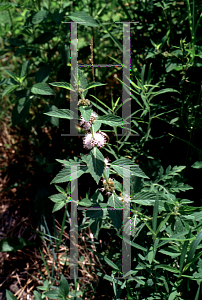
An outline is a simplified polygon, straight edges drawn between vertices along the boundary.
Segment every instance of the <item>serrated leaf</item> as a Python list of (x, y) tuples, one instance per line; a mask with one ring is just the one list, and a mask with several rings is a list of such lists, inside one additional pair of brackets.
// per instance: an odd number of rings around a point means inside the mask
[(121, 117), (110, 114), (102, 116), (101, 116), (97, 118), (94, 122), (97, 122), (98, 121), (104, 124), (114, 127), (118, 126), (122, 126), (121, 127), (126, 124), (130, 124), (129, 123), (121, 118)]
[(54, 93), (50, 87), (45, 83), (37, 83), (33, 85), (31, 89), (31, 91), (33, 94), (44, 95), (54, 95)]
[(97, 185), (102, 175), (104, 168), (104, 157), (103, 155), (97, 147), (94, 147), (91, 151), (88, 156), (87, 163), (87, 164), (89, 171), (93, 178), (96, 181)]
[(50, 116), (59, 118), (70, 119), (77, 119), (80, 117), (77, 114), (72, 111), (71, 111), (68, 109), (55, 109), (57, 110), (47, 112), (43, 114)]
[(87, 172), (88, 167), (84, 166), (78, 166), (78, 177), (72, 172), (71, 171), (71, 167), (68, 166), (68, 167), (63, 168), (56, 176), (51, 182), (51, 184), (54, 183), (58, 183), (67, 182), (71, 180), (71, 176), (75, 175), (78, 178), (82, 175)]
[(65, 195), (66, 195), (66, 194), (65, 190), (61, 187), (57, 185), (55, 185), (56, 189), (61, 193)]
[(92, 205), (92, 202), (87, 198), (82, 199), (80, 202), (79, 200), (79, 205), (83, 206), (87, 206), (88, 207)]
[(63, 194), (59, 193), (61, 194), (57, 194), (50, 196), (49, 195), (50, 200), (56, 203), (56, 202), (61, 201), (66, 201), (67, 199), (67, 197)]
[(82, 115), (82, 116), (85, 120), (85, 121), (89, 122), (91, 115), (93, 111), (90, 107), (86, 106), (80, 106), (79, 109)]
[(72, 86), (68, 83), (64, 82), (55, 82), (53, 83), (48, 83), (51, 85), (57, 87), (59, 87), (74, 91), (73, 87), (70, 87)]
[(91, 82), (93, 83), (89, 83), (86, 87), (84, 91), (85, 91), (98, 86), (106, 85), (107, 84), (103, 84), (99, 82)]
[(53, 213), (61, 209), (65, 206), (65, 202), (62, 200), (58, 201), (57, 201), (54, 206), (52, 212)]

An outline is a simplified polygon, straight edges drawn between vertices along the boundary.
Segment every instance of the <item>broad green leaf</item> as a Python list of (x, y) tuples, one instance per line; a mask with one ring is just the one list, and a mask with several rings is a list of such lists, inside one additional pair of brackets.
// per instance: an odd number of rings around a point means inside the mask
[(54, 95), (54, 93), (50, 87), (45, 83), (37, 83), (33, 85), (31, 89), (31, 91), (33, 94), (44, 95)]
[(80, 117), (77, 114), (72, 111), (71, 111), (68, 109), (59, 109), (55, 110), (44, 113), (46, 115), (59, 118), (70, 119), (77, 119)]
[(104, 157), (103, 155), (97, 147), (94, 147), (91, 151), (88, 156), (87, 163), (87, 164), (89, 171), (93, 178), (96, 181), (97, 185), (102, 175), (104, 168)]
[(80, 106), (79, 109), (83, 118), (85, 119), (85, 121), (89, 122), (91, 115), (93, 111), (90, 107), (86, 106)]
[(112, 194), (109, 198), (107, 204), (109, 206), (115, 208), (123, 208), (123, 204), (122, 203), (115, 194)]
[(190, 167), (198, 169), (202, 168), (202, 161), (197, 161)]
[(101, 126), (101, 123), (99, 122), (94, 122), (92, 125), (92, 129), (95, 134), (100, 128)]
[(92, 202), (87, 198), (82, 199), (81, 202), (80, 200), (78, 204), (82, 206), (88, 206), (88, 207), (92, 205)]
[(6, 291), (6, 300), (18, 300), (17, 297), (15, 297), (13, 293), (11, 291), (7, 290)]
[(78, 177), (77, 176), (77, 175), (72, 172), (71, 173), (71, 168), (69, 165), (68, 167), (64, 167), (56, 176), (51, 182), (51, 184), (54, 183), (58, 183), (67, 182), (71, 180), (71, 175), (73, 178), (73, 175), (77, 177), (78, 178), (86, 172), (88, 168), (89, 167), (83, 166), (78, 166), (77, 171), (78, 169)]
[(121, 117), (110, 114), (102, 116), (101, 116), (96, 119), (95, 122), (98, 121), (102, 123), (113, 127), (116, 126), (122, 127), (123, 125), (128, 124), (129, 124), (129, 123), (121, 118)]
[(46, 292), (45, 291), (44, 295), (49, 298), (52, 299), (56, 300), (57, 298), (58, 300), (58, 290), (51, 290)]
[(57, 87), (59, 87), (74, 91), (74, 90), (69, 83), (63, 82), (55, 82), (53, 83), (48, 83), (51, 85)]
[(56, 203), (56, 202), (60, 201), (64, 200), (63, 201), (67, 200), (67, 199), (66, 195), (59, 193), (61, 194), (57, 194), (50, 196), (49, 195), (50, 200)]
[(60, 200), (56, 202), (53, 208), (52, 213), (53, 213), (61, 209), (65, 206), (65, 201), (61, 200)]
[(58, 295), (59, 297), (65, 300), (67, 297), (69, 293), (69, 286), (68, 282), (62, 274), (60, 281)]
[(68, 16), (72, 21), (77, 22), (83, 22), (78, 24), (80, 24), (80, 25), (93, 27), (97, 27), (99, 26), (97, 22), (90, 16), (86, 13), (82, 11), (83, 12), (79, 11), (75, 11), (77, 12), (73, 12)]
[(34, 294), (35, 300), (42, 300), (42, 298), (41, 294), (37, 291), (35, 289)]
[(47, 18), (47, 17), (49, 13), (47, 10), (39, 10), (32, 18), (32, 23), (34, 24), (38, 24)]

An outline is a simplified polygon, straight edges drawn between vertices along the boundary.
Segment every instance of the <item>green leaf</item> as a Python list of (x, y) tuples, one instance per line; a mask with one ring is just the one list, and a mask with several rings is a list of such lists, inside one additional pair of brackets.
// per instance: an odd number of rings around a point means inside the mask
[(42, 300), (42, 298), (41, 294), (37, 291), (35, 289), (34, 294), (35, 300)]
[(17, 297), (14, 296), (14, 294), (11, 294), (13, 293), (8, 290), (6, 290), (6, 300), (18, 300)]
[(121, 117), (110, 114), (107, 115), (101, 116), (96, 119), (95, 122), (99, 121), (100, 122), (107, 125), (112, 126), (112, 127), (117, 126), (121, 127), (126, 124), (130, 124), (124, 120), (123, 122), (123, 119)]
[(65, 300), (67, 297), (69, 293), (69, 285), (67, 281), (63, 275), (62, 275), (60, 280), (59, 289), (58, 296)]
[(130, 241), (124, 237), (120, 235), (117, 233), (116, 234), (117, 236), (122, 239), (127, 243), (135, 248), (143, 251), (147, 251), (147, 249), (146, 248), (135, 243), (131, 241)]
[(66, 195), (59, 193), (61, 194), (55, 194), (51, 196), (49, 196), (50, 200), (56, 203), (56, 202), (60, 201), (64, 200), (63, 201), (67, 200), (67, 199)]
[(195, 239), (192, 243), (190, 247), (190, 248), (187, 259), (186, 264), (188, 264), (193, 258), (196, 250), (198, 246), (202, 239), (202, 230), (201, 230), (198, 235), (197, 235)]
[(156, 265), (155, 268), (155, 269), (160, 268), (164, 269), (165, 270), (169, 271), (173, 273), (178, 273), (179, 275), (180, 271), (179, 270), (175, 268), (168, 265), (162, 264), (158, 264), (160, 265)]
[(51, 299), (55, 299), (53, 300), (58, 299), (58, 291), (56, 290), (51, 290), (46, 292), (42, 295), (44, 295), (49, 298)]
[[(56, 175), (56, 177), (51, 181), (51, 185), (53, 183), (58, 183), (67, 182), (71, 180), (71, 174), (73, 177), (74, 173), (72, 172), (71, 171), (71, 167), (69, 166), (64, 168)], [(78, 169), (78, 175), (77, 179), (78, 178), (85, 173), (88, 169), (88, 167), (84, 166), (78, 166), (77, 171)], [(75, 175), (76, 177), (76, 174)]]
[(89, 171), (93, 178), (96, 181), (97, 185), (102, 175), (104, 168), (104, 157), (103, 155), (97, 147), (94, 147), (91, 151), (88, 156), (87, 163), (87, 164)]
[[(99, 26), (97, 22), (90, 16), (86, 13), (82, 11), (83, 12), (78, 11), (76, 12), (70, 13), (72, 14), (68, 16), (72, 21), (77, 22), (83, 22), (78, 24), (80, 24), (80, 25), (93, 27), (97, 27)], [(84, 22), (86, 23), (83, 23)]]
[(99, 82), (93, 82), (89, 83), (86, 87), (84, 91), (85, 91), (98, 86), (106, 85), (107, 84), (103, 84)]
[(35, 14), (34, 15), (32, 18), (32, 23), (36, 25), (37, 24), (38, 24), (47, 18), (47, 17), (49, 13), (47, 10), (41, 10), (39, 11)]
[(118, 198), (116, 195), (117, 194), (112, 194), (109, 198), (107, 204), (109, 206), (115, 208), (123, 208), (123, 204), (122, 203)]
[(26, 61), (25, 61), (21, 67), (19, 74), (19, 77), (22, 78), (26, 76), (28, 68), (30, 61), (28, 60)]
[(3, 97), (12, 91), (19, 87), (19, 85), (12, 85), (8, 86), (5, 88), (3, 94), (2, 92), (2, 97)]
[(18, 77), (12, 72), (13, 71), (5, 70), (9, 76), (15, 80), (17, 82), (19, 82), (19, 77)]
[(80, 117), (77, 114), (72, 111), (71, 111), (68, 109), (56, 109), (58, 110), (51, 111), (44, 113), (46, 115), (59, 118), (70, 119), (77, 119)]
[(13, 238), (9, 237), (7, 238), (1, 239), (0, 244), (0, 252), (7, 252), (16, 251), (21, 249), (27, 246), (35, 244), (31, 242), (30, 241), (23, 238), (11, 237)]
[(92, 202), (87, 198), (82, 199), (81, 202), (80, 200), (78, 204), (82, 206), (87, 206), (88, 207), (92, 205)]
[(53, 213), (61, 209), (65, 206), (65, 202), (62, 200), (58, 201), (57, 201), (54, 206), (52, 212)]
[(197, 161), (190, 167), (198, 169), (201, 168), (202, 168), (202, 161)]
[(31, 89), (31, 91), (33, 94), (44, 95), (54, 95), (54, 93), (50, 87), (45, 83), (37, 83), (33, 85)]
[(85, 121), (89, 122), (91, 115), (93, 111), (90, 107), (86, 106), (80, 106), (79, 109), (82, 115), (82, 116), (85, 120)]
[(44, 83), (48, 80), (50, 71), (50, 67), (49, 64), (45, 64), (36, 72), (35, 77), (36, 84), (37, 83)]
[(69, 83), (63, 82), (55, 82), (53, 83), (48, 83), (51, 85), (57, 87), (59, 87), (74, 91), (74, 90)]
[[(57, 117), (51, 116), (46, 118), (49, 119), (50, 123), (54, 126), (60, 127), (59, 126), (59, 119)], [(50, 110), (50, 112), (58, 111), (58, 108), (54, 105), (47, 105), (44, 109), (46, 112), (49, 108)]]
[(66, 195), (66, 194), (65, 190), (61, 187), (57, 185), (55, 185), (56, 189), (61, 193), (65, 195)]
[(109, 259), (110, 258), (104, 257), (105, 262), (115, 270), (119, 271), (119, 270), (118, 266)]

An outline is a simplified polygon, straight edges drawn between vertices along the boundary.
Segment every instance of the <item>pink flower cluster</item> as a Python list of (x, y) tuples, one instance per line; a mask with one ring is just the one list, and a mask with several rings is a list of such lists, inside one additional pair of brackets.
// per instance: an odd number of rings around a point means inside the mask
[(88, 122), (84, 119), (82, 115), (81, 116), (80, 126), (83, 126), (85, 130), (89, 130), (92, 125), (93, 121), (99, 116), (94, 112), (90, 114), (92, 115), (91, 116), (89, 122)]
[(100, 133), (94, 133), (94, 139), (91, 133), (87, 133), (83, 139), (84, 148), (89, 149), (89, 150), (93, 148), (95, 146), (96, 146), (100, 148), (104, 147), (104, 146), (106, 143), (106, 138)]

